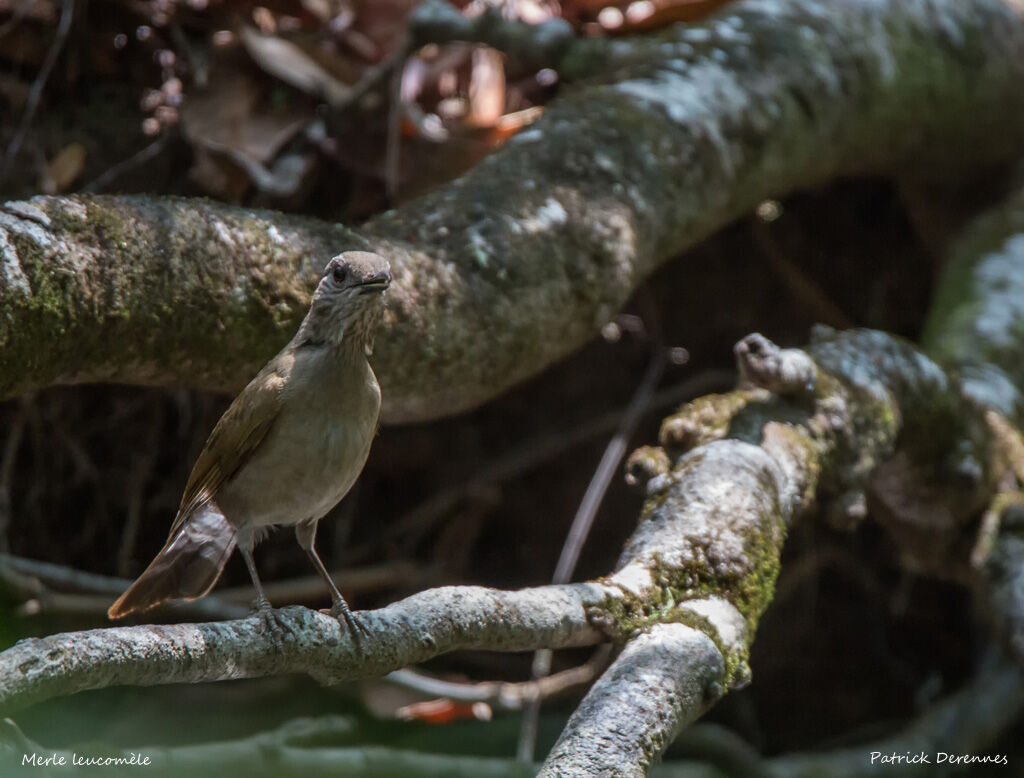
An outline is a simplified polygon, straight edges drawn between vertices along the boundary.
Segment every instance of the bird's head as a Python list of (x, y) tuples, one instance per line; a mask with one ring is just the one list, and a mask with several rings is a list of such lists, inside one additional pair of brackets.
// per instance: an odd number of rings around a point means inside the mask
[(326, 267), (312, 299), (310, 310), (303, 325), (304, 339), (309, 342), (348, 343), (367, 346), (372, 342), (373, 331), (378, 324), (382, 311), (382, 293), (389, 287), (391, 279), (389, 262), (375, 253), (360, 251), (349, 251), (332, 258)]

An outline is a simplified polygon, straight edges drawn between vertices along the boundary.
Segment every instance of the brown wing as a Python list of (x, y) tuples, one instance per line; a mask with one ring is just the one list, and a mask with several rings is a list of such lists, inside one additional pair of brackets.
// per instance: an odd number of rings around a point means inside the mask
[(186, 486), (177, 515), (169, 535), (172, 539), (184, 523), (199, 507), (214, 496), (218, 488), (235, 474), (257, 448), (278, 416), (282, 405), (282, 391), (287, 382), (295, 358), (290, 352), (282, 352), (267, 364), (235, 399), (220, 419), (207, 440), (194, 466)]

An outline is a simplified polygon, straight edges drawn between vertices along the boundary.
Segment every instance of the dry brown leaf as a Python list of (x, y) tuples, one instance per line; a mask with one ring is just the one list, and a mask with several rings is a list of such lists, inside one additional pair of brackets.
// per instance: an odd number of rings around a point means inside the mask
[(354, 4), (356, 12), (356, 18), (353, 28), (374, 43), (378, 50), (377, 61), (382, 60), (392, 53), (403, 37), (408, 26), (406, 18), (409, 13), (420, 4), (421, 0), (356, 0)]
[(256, 74), (228, 63), (225, 67), (211, 68), (212, 80), (206, 90), (190, 92), (181, 109), (181, 119), (186, 139), (194, 146), (212, 145), (218, 148), (230, 148), (263, 164), (268, 164), (282, 148), (310, 119), (309, 106), (299, 105), (278, 107), (271, 110), (261, 105), (263, 87)]
[(188, 174), (190, 179), (205, 191), (225, 201), (237, 203), (241, 202), (252, 186), (252, 181), (248, 174), (226, 156), (209, 150), (202, 146), (194, 148), (195, 157), (193, 165)]
[(263, 70), (303, 92), (324, 100), (333, 106), (341, 107), (351, 92), (351, 88), (336, 78), (296, 45), (278, 36), (263, 34), (250, 27), (243, 27), (240, 32), (242, 42), (251, 57)]
[(39, 188), (46, 194), (56, 194), (66, 191), (80, 175), (83, 171), (87, 154), (85, 146), (77, 141), (63, 147), (46, 165)]
[(476, 127), (493, 127), (505, 112), (506, 84), (503, 55), (495, 49), (484, 46), (478, 46), (472, 52), (470, 79), (468, 90), (468, 109), (465, 120), (468, 125)]

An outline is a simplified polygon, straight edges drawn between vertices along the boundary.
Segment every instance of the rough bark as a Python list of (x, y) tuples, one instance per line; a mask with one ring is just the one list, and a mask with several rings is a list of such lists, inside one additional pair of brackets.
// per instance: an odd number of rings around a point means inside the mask
[[(582, 701), (545, 764), (542, 775), (645, 775), (675, 734), (729, 688), (748, 680), (747, 655), (759, 617), (773, 595), (781, 541), (792, 520), (824, 498), (837, 497), (836, 505), (857, 505), (867, 490), (891, 511), (889, 529), (906, 531), (916, 542), (917, 498), (922, 491), (943, 507), (944, 526), (932, 528), (931, 542), (904, 543), (918, 564), (948, 571), (967, 566), (954, 541), (990, 498), (1006, 466), (985, 426), (983, 408), (962, 400), (946, 373), (909, 344), (877, 331), (821, 332), (806, 350), (782, 350), (759, 335), (748, 336), (736, 346), (742, 376), (762, 389), (700, 398), (663, 422), (660, 440), (665, 458), (643, 449), (631, 464), (649, 463), (648, 499), (638, 529), (627, 546), (620, 570), (608, 580), (628, 587), (621, 614), (613, 607), (619, 630), (674, 622), (694, 627), (720, 647), (717, 657), (686, 632), (667, 634), (648, 651), (650, 636), (632, 643)], [(915, 479), (906, 478), (905, 506), (885, 502), (897, 495), (875, 481), (894, 462), (912, 462)], [(963, 467), (967, 459), (977, 468), (976, 480), (952, 479), (942, 464), (954, 452), (951, 468)], [(738, 639), (727, 615), (701, 610), (718, 597), (734, 610), (741, 625)], [(726, 661), (722, 674), (716, 676), (718, 655)]]
[[(257, 618), (213, 624), (127, 627), (72, 633), (24, 641), (0, 655), (0, 712), (10, 712), (53, 696), (112, 685), (206, 681), (304, 671), (325, 682), (375, 675), (458, 648), (514, 650), (591, 644), (608, 637), (628, 644), (622, 655), (585, 698), (544, 769), (548, 774), (643, 774), (682, 725), (692, 720), (730, 688), (748, 681), (747, 657), (759, 617), (771, 598), (786, 527), (822, 495), (862, 488), (871, 473), (905, 446), (915, 452), (913, 432), (936, 427), (950, 428), (949, 446), (977, 455), (984, 476), (953, 503), (968, 510), (990, 490), (987, 438), (975, 440), (968, 420), (981, 409), (954, 401), (945, 373), (911, 346), (876, 331), (828, 333), (806, 350), (781, 350), (760, 336), (749, 336), (736, 347), (743, 373), (776, 390), (750, 389), (694, 401), (664, 423), (661, 439), (667, 456), (653, 458), (643, 516), (613, 575), (598, 582), (509, 593), (462, 587), (430, 590), (378, 611), (359, 614), (370, 635), (355, 643), (332, 619), (300, 608), (283, 611), (278, 630), (266, 631)], [(629, 721), (628, 738), (614, 732)]]
[(1018, 177), (1009, 193), (968, 222), (948, 251), (944, 276), (936, 294), (936, 301), (924, 336), (924, 346), (951, 370), (960, 375), (964, 393), (982, 405), (1000, 412), (1007, 422), (995, 416), (989, 420), (1002, 455), (1007, 476), (999, 486), (1000, 494), (985, 514), (971, 558), (970, 582), (975, 585), (995, 633), (1024, 668), (1024, 496), (1020, 491), (1024, 483), (1024, 438), (1020, 435), (1024, 420), (1024, 182)]
[(353, 230), (321, 222), (188, 200), (111, 197), (42, 198), (6, 205), (0, 216), (0, 397), (52, 384), (102, 380), (236, 389), (291, 335), (318, 272), (330, 256), (346, 248), (373, 248), (391, 259), (396, 277), (388, 320), (374, 359), (384, 390), (386, 420), (426, 419), (471, 408), (564, 355), (590, 337), (653, 269), (763, 199), (840, 176), (976, 164), (1012, 155), (1024, 137), (1024, 22), (1000, 1), (747, 0), (704, 22), (650, 39), (573, 42), (556, 65), (580, 84), (549, 107), (544, 117), (463, 178)]
[(155, 625), (89, 630), (24, 640), (0, 655), (0, 714), (5, 714), (52, 697), (115, 685), (148, 685), (235, 679), (304, 672), (325, 683), (377, 676), (458, 648), (513, 651), (595, 644), (601, 636), (587, 621), (586, 608), (608, 596), (600, 585), (579, 584), (571, 586), (504, 592), (474, 587), (445, 587), (418, 594), (377, 611), (358, 614), (368, 633), (355, 639), (336, 619), (299, 606), (276, 611), (276, 627), (268, 630), (258, 616), (239, 620), (201, 624)]
[(725, 671), (722, 654), (707, 634), (683, 624), (659, 624), (628, 644), (620, 656), (581, 703), (538, 775), (547, 778), (559, 776), (645, 776), (675, 735), (713, 704), (722, 694), (720, 683)]
[(1018, 176), (1016, 190), (972, 220), (953, 242), (947, 253), (944, 274), (939, 286), (923, 340), (923, 347), (941, 363), (960, 373), (967, 393), (1010, 418), (1019, 426), (1024, 424), (1024, 325), (1024, 188)]
[[(803, 352), (780, 351), (754, 337), (740, 344), (740, 369), (746, 379), (783, 397), (816, 394), (817, 419), (774, 411), (773, 417), (788, 424), (739, 422), (748, 397), (740, 393), (698, 400), (664, 423), (660, 439), (665, 452), (645, 447), (634, 454), (632, 473), (647, 472), (657, 486), (668, 454), (726, 435), (755, 440), (771, 451), (775, 439), (804, 444), (789, 447), (790, 462), (804, 462), (809, 499), (831, 499), (831, 520), (851, 528), (865, 516), (865, 505), (896, 539), (907, 565), (931, 575), (959, 580), (976, 587), (999, 642), (1024, 667), (1024, 542), (1021, 538), (1024, 473), (1024, 439), (1011, 422), (1020, 420), (1024, 315), (1015, 293), (1024, 289), (1024, 202), (1017, 190), (973, 219), (950, 248), (925, 342), (943, 367), (907, 346), (877, 333), (829, 335)], [(548, 774), (645, 774), (653, 756), (637, 744), (661, 743), (700, 710), (686, 695), (659, 695), (653, 688), (635, 697), (647, 674), (675, 667), (677, 684), (694, 674), (684, 654), (652, 669), (650, 656), (632, 660), (616, 680), (606, 673), (574, 715), (546, 767)], [(956, 707), (923, 719), (915, 730), (892, 742), (922, 743), (906, 750), (952, 750), (940, 740), (964, 724)], [(787, 761), (794, 774), (863, 774), (864, 750)], [(982, 743), (994, 739), (1020, 706), (1003, 707), (992, 727), (975, 733)], [(734, 455), (717, 481), (732, 494), (736, 475), (746, 466)], [(821, 445), (832, 437), (832, 462)], [(701, 457), (713, 447), (705, 445), (693, 453)], [(762, 487), (762, 500), (774, 491)], [(616, 739), (625, 730), (633, 737)]]
[[(728, 17), (668, 38), (654, 65), (640, 41), (599, 49), (615, 83), (581, 87), (499, 155), (451, 186), (353, 232), (313, 222), (178, 201), (49, 199), (8, 206), (0, 220), (4, 281), (3, 357), (28, 368), (4, 379), (9, 393), (56, 381), (105, 379), (191, 382), (194, 374), (212, 386), (232, 387), (269, 338), (285, 338), (304, 301), (304, 284), (317, 270), (313, 254), (367, 243), (393, 258), (399, 283), (377, 358), (394, 419), (420, 418), (470, 407), (578, 344), (655, 265), (764, 196), (840, 174), (919, 164), (973, 140), (983, 155), (1003, 153), (990, 138), (1012, 136), (1020, 115), (1021, 23), (997, 2), (847, 2), (828, 16), (814, 16), (823, 3), (741, 2)], [(96, 630), (22, 642), (0, 655), (0, 711), (14, 710), (56, 695), (109, 685), (214, 680), (302, 670), (326, 681), (376, 674), (456, 648), (511, 650), (589, 644), (609, 636), (627, 647), (586, 698), (543, 768), (547, 774), (644, 774), (679, 728), (748, 676), (746, 659), (759, 617), (771, 597), (786, 527), (799, 515), (826, 498), (841, 508), (835, 518), (855, 524), (865, 499), (916, 567), (935, 574), (976, 581), (963, 541), (980, 511), (1020, 475), (1002, 419), (1019, 420), (1019, 306), (987, 324), (1014, 272), (999, 284), (985, 281), (1015, 265), (998, 253), (1018, 244), (1008, 236), (990, 252), (964, 249), (963, 272), (974, 275), (965, 318), (937, 313), (941, 366), (900, 340), (875, 332), (822, 333), (806, 350), (781, 350), (757, 335), (744, 340), (738, 352), (745, 377), (757, 387), (695, 401), (664, 423), (660, 451), (644, 451), (630, 469), (649, 476), (643, 517), (614, 574), (597, 583), (506, 593), (467, 588), (433, 590), (362, 617), (371, 635), (357, 646), (328, 618), (297, 609), (281, 614), (282, 632), (262, 632), (254, 619), (214, 624)], [(1010, 537), (987, 557), (991, 604), (1012, 646), (1022, 633), (1021, 545)], [(596, 54), (589, 41), (571, 49), (566, 67), (586, 68)], [(244, 334), (253, 352), (230, 363), (217, 352)], [(49, 374), (40, 333), (63, 335)], [(130, 205), (138, 219), (127, 232), (109, 214)], [(153, 311), (147, 285), (167, 295), (166, 308)], [(138, 260), (124, 286), (117, 283), (128, 256)], [(504, 196), (493, 210), (484, 197), (496, 187)], [(188, 330), (195, 317), (216, 333)], [(252, 253), (254, 234), (271, 247)], [(977, 355), (995, 330), (993, 349)]]

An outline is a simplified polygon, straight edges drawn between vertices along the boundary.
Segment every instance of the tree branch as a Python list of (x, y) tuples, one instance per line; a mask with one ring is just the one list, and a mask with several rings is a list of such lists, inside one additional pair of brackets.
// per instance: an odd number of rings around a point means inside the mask
[(724, 694), (720, 682), (725, 673), (722, 653), (706, 634), (684, 624), (658, 624), (631, 642), (585, 698), (568, 723), (565, 732), (553, 749), (539, 774), (543, 778), (571, 775), (645, 776), (681, 728), (694, 720)]
[[(681, 727), (697, 718), (728, 689), (749, 681), (747, 657), (758, 619), (772, 597), (784, 530), (822, 496), (856, 493), (869, 489), (893, 496), (874, 483), (876, 473), (905, 456), (922, 465), (955, 452), (977, 464), (978, 479), (945, 484), (919, 479), (908, 484), (908, 491), (927, 487), (946, 510), (947, 525), (932, 528), (938, 537), (918, 551), (927, 564), (963, 567), (952, 542), (990, 496), (1000, 464), (992, 440), (982, 432), (984, 409), (962, 400), (944, 372), (909, 344), (877, 331), (821, 332), (806, 350), (780, 349), (761, 335), (749, 335), (736, 346), (742, 376), (760, 389), (700, 398), (664, 421), (660, 436), (662, 457), (647, 449), (632, 461), (634, 474), (646, 464), (648, 498), (640, 525), (626, 547), (618, 572), (605, 581), (624, 587), (621, 611), (609, 606), (617, 630), (651, 630), (631, 643), (578, 707), (545, 764), (541, 775), (645, 775)], [(946, 480), (940, 467), (922, 467), (938, 482)], [(893, 506), (893, 527), (908, 518)]]
[(868, 1), (750, 0), (729, 5), (727, 14), (650, 39), (572, 42), (558, 66), (566, 78), (589, 78), (548, 108), (544, 117), (467, 175), (354, 231), (314, 220), (186, 200), (119, 197), (42, 198), (6, 205), (0, 216), (0, 397), (51, 384), (102, 380), (237, 389), (292, 334), (325, 259), (346, 248), (373, 248), (391, 259), (395, 276), (390, 313), (375, 356), (389, 421), (422, 420), (471, 408), (572, 351), (608, 320), (649, 272), (765, 198), (846, 175), (990, 162), (1013, 155), (1024, 138), (1024, 22), (999, 0)]
[(606, 598), (605, 588), (594, 584), (503, 592), (475, 587), (444, 587), (423, 592), (379, 610), (358, 614), (368, 633), (355, 641), (335, 619), (300, 606), (278, 610), (278, 628), (267, 630), (257, 616), (240, 620), (202, 624), (154, 625), (90, 630), (23, 640), (0, 655), (0, 716), (53, 697), (113, 685), (149, 685), (248, 678), (304, 672), (325, 683), (380, 675), (458, 648), (505, 651), (590, 645), (600, 641), (600, 634), (586, 621), (585, 608)]
[[(1015, 295), (1022, 286), (1024, 203), (1016, 192), (975, 219), (954, 244), (926, 339), (950, 374), (907, 346), (876, 333), (827, 335), (805, 351), (782, 351), (755, 335), (740, 343), (741, 372), (749, 382), (797, 399), (815, 394), (816, 417), (789, 416), (787, 428), (771, 422), (739, 425), (737, 413), (747, 401), (742, 394), (698, 400), (662, 426), (661, 443), (671, 456), (673, 443), (688, 448), (726, 435), (763, 437), (762, 447), (771, 448), (773, 438), (799, 440), (803, 430), (804, 445), (792, 449), (807, 472), (820, 474), (820, 483), (811, 478), (805, 500), (817, 494), (834, 497), (833, 507), (863, 505), (866, 492), (872, 515), (894, 535), (907, 562), (918, 570), (976, 585), (994, 622), (996, 633), (1019, 662), (1024, 653), (1024, 543), (1020, 538), (1022, 498), (999, 502), (1001, 496), (1024, 485), (1024, 438), (1006, 419), (1021, 419), (1021, 319), (1024, 314)], [(547, 767), (552, 775), (576, 765), (594, 775), (598, 765), (612, 764), (621, 774), (643, 774), (653, 759), (646, 746), (665, 741), (681, 723), (699, 714), (699, 706), (683, 695), (661, 700), (649, 710), (644, 703), (659, 696), (650, 690), (641, 702), (629, 702), (629, 693), (647, 669), (645, 661), (635, 661), (630, 682), (614, 683), (607, 674), (588, 695), (606, 701), (603, 706), (585, 701), (570, 722)], [(798, 770), (840, 775), (862, 773), (863, 749), (842, 759), (830, 754), (818, 763), (810, 756)], [(630, 461), (640, 473), (647, 467), (656, 484), (664, 454), (641, 448)], [(918, 729), (934, 740), (936, 731), (949, 732), (952, 711), (922, 720)], [(981, 525), (982, 538), (975, 543), (972, 525), (988, 503), (994, 526)], [(615, 732), (630, 725), (635, 736), (628, 745), (616, 743)], [(675, 664), (682, 680), (693, 670), (681, 656)], [(734, 494), (735, 484), (722, 477), (727, 494)], [(991, 738), (1000, 725), (976, 735)], [(698, 457), (712, 448), (708, 444), (693, 454)], [(862, 514), (857, 512), (846, 522), (852, 526)]]
[(1024, 318), (1024, 180), (1019, 175), (1010, 192), (972, 219), (954, 240), (946, 253), (944, 269), (921, 343), (942, 364), (960, 373), (967, 393), (1006, 416), (1020, 426), (1024, 424), (1024, 329), (1019, 325)]
[[(569, 724), (544, 769), (553, 776), (590, 756), (629, 775), (644, 772), (683, 724), (694, 719), (728, 689), (748, 682), (747, 657), (759, 617), (771, 599), (786, 527), (813, 504), (817, 495), (863, 488), (875, 470), (905, 451), (916, 452), (923, 431), (944, 429), (943, 450), (978, 457), (982, 478), (968, 486), (956, 481), (949, 504), (965, 511), (952, 517), (962, 523), (991, 490), (989, 439), (971, 438), (980, 407), (959, 402), (943, 371), (910, 346), (880, 332), (827, 333), (805, 350), (783, 350), (756, 334), (736, 345), (742, 374), (776, 390), (752, 389), (698, 399), (665, 421), (660, 437), (665, 456), (648, 458), (647, 499), (639, 526), (625, 548), (617, 572), (599, 582), (505, 592), (467, 587), (432, 589), (378, 611), (359, 614), (370, 635), (355, 644), (333, 619), (304, 609), (285, 609), (280, 618), (283, 631), (263, 629), (258, 618), (212, 624), (128, 627), (65, 634), (24, 641), (0, 655), (0, 714), (58, 695), (113, 685), (208, 681), (304, 671), (325, 682), (379, 675), (453, 649), (525, 650), (594, 644), (605, 635), (628, 644), (610, 670), (596, 683)], [(615, 736), (621, 729), (637, 737)]]
[(996, 635), (1024, 669), (1024, 494), (1024, 436), (1020, 435), (1024, 417), (1024, 241), (1024, 181), (1018, 173), (1008, 192), (968, 222), (949, 248), (945, 270), (923, 340), (945, 365), (960, 374), (964, 393), (995, 412), (986, 418), (1003, 461), (1003, 476), (995, 487), (998, 493), (987, 508), (972, 555), (970, 576)]

